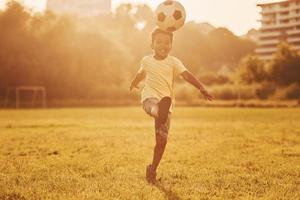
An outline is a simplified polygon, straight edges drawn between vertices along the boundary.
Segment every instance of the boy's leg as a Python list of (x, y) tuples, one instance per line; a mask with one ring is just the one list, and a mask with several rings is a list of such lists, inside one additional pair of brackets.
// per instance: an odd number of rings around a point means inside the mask
[(169, 113), (165, 123), (163, 124), (159, 124), (161, 123), (157, 120), (155, 121), (156, 137), (156, 144), (154, 150), (153, 160), (151, 166), (151, 171), (156, 172), (157, 169), (162, 157), (164, 153), (167, 142), (169, 128), (170, 126), (170, 115)]
[(172, 101), (170, 97), (163, 97), (160, 101), (156, 98), (150, 98), (146, 99), (143, 103), (143, 108), (147, 114), (153, 117), (158, 120), (161, 124), (164, 124), (166, 122), (169, 112), (169, 111)]
[(169, 114), (169, 110), (172, 102), (171, 98), (166, 96), (167, 97), (164, 97), (159, 101), (158, 106), (158, 123), (165, 124), (167, 120)]
[(159, 100), (156, 98), (150, 98), (146, 99), (143, 103), (143, 108), (145, 112), (149, 115), (154, 118), (157, 118), (158, 116), (158, 106)]
[(153, 159), (152, 164), (147, 166), (146, 171), (146, 177), (148, 182), (151, 183), (155, 183), (156, 179), (156, 171), (165, 150), (165, 149), (167, 142), (167, 137), (170, 124), (170, 115), (169, 110), (171, 103), (171, 98), (169, 97), (163, 97), (160, 102), (159, 100), (155, 98), (151, 98), (147, 99), (143, 102), (143, 109), (144, 109), (146, 113), (155, 118), (155, 124), (156, 142), (156, 146), (155, 144)]

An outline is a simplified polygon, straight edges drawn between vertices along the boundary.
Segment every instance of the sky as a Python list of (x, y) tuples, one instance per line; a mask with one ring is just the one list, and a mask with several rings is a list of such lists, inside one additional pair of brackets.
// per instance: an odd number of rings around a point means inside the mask
[[(248, 30), (252, 28), (259, 28), (260, 24), (258, 21), (260, 18), (259, 9), (256, 5), (257, 3), (268, 2), (276, 2), (279, 0), (212, 0), (176, 0), (183, 4), (186, 10), (187, 14), (187, 20), (190, 21), (192, 20), (198, 22), (207, 22), (217, 27), (225, 27), (234, 32), (235, 34), (240, 35), (246, 34)], [(113, 8), (117, 7), (118, 4), (131, 2), (132, 3), (145, 3), (149, 5), (154, 9), (160, 3), (165, 0), (112, 0)], [(33, 8), (38, 11), (42, 11), (45, 7), (47, 0), (23, 0), (26, 5)], [(0, 7), (4, 5), (5, 0), (0, 0)]]

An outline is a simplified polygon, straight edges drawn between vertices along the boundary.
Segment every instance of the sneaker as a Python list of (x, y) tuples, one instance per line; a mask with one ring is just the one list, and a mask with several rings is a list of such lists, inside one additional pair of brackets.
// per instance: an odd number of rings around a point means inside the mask
[(171, 104), (172, 101), (170, 97), (163, 97), (158, 104), (159, 109), (158, 110), (158, 121), (160, 124), (164, 124), (166, 122), (169, 112), (169, 111)]
[(148, 165), (146, 168), (146, 179), (149, 184), (155, 184), (156, 182), (156, 172), (151, 171), (151, 165)]

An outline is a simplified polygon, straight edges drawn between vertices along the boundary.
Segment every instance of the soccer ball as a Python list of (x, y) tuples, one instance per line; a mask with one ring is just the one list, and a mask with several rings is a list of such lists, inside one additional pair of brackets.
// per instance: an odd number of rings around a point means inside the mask
[(157, 26), (164, 31), (173, 32), (177, 30), (183, 26), (185, 21), (186, 15), (184, 7), (178, 2), (176, 1), (171, 0), (167, 0), (159, 5), (156, 10), (155, 13), (155, 18)]

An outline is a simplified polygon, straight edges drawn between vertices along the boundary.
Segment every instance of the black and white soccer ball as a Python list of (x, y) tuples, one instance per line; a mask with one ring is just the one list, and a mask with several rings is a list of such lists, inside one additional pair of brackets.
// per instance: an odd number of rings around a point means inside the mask
[(177, 30), (183, 26), (186, 18), (186, 13), (184, 7), (179, 2), (171, 0), (167, 0), (159, 5), (156, 10), (155, 13), (155, 18), (157, 26), (164, 31), (173, 32)]

